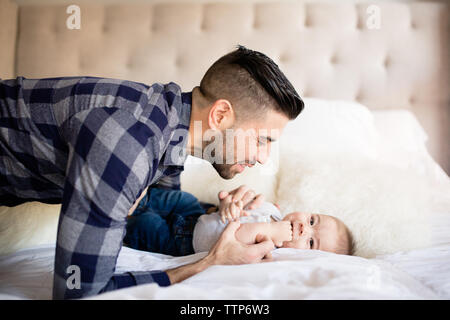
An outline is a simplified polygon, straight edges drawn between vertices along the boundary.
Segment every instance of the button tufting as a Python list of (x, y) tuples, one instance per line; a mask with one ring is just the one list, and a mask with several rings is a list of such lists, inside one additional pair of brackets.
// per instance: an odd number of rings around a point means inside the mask
[(356, 102), (361, 102), (363, 100), (363, 96), (361, 91), (358, 91), (358, 92), (355, 96), (354, 100), (358, 101)]
[(132, 69), (134, 65), (132, 59), (128, 59), (125, 66), (126, 66), (127, 69)]
[(258, 29), (260, 26), (260, 24), (256, 18), (254, 18), (251, 24), (251, 28), (254, 29)]
[(282, 63), (286, 63), (289, 59), (290, 61), (290, 58), (288, 54), (287, 53), (283, 53), (279, 56), (279, 61)]
[(364, 29), (364, 25), (363, 20), (359, 17), (357, 17), (356, 24), (356, 25), (355, 29), (360, 30)]
[(87, 66), (86, 59), (82, 57), (84, 56), (80, 54), (78, 56), (78, 66), (80, 70), (82, 70), (87, 69), (88, 65)]
[(52, 28), (52, 32), (56, 34), (59, 33), (60, 30), (58, 24), (55, 23)]
[(304, 22), (304, 27), (306, 28), (310, 28), (312, 26), (311, 19), (306, 16)]
[(206, 31), (207, 28), (206, 23), (206, 18), (208, 7), (207, 9), (208, 5), (206, 4), (204, 4), (199, 7), (200, 9), (200, 15), (199, 22), (200, 20), (199, 27), (199, 28), (201, 32)]
[(309, 12), (310, 10), (310, 5), (307, 3), (305, 3), (304, 10), (305, 14), (304, 15), (304, 27), (307, 28), (311, 27), (312, 25), (312, 24)]
[(200, 25), (200, 31), (206, 31), (207, 27), (206, 29), (206, 23), (204, 21), (206, 20), (202, 19)]
[(183, 57), (181, 55), (177, 55), (175, 58), (175, 62), (174, 63), (177, 68), (182, 67), (184, 63)]
[(389, 58), (387, 55), (383, 61), (383, 64), (384, 68), (388, 68), (390, 66), (391, 62), (390, 58)]
[(336, 64), (338, 63), (338, 59), (336, 55), (332, 55), (330, 58), (330, 63), (332, 64)]

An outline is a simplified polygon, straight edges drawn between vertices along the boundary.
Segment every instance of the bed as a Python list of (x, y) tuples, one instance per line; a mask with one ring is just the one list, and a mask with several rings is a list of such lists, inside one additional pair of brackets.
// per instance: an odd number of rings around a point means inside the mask
[[(345, 256), (314, 250), (278, 249), (273, 252), (274, 261), (243, 266), (214, 266), (178, 284), (164, 288), (151, 284), (109, 292), (88, 299), (450, 299), (450, 116), (448, 22), (449, 5), (439, 2), (374, 2), (375, 8), (360, 2), (276, 1), (213, 2), (188, 1), (164, 3), (149, 1), (80, 4), (83, 19), (81, 30), (67, 30), (65, 6), (46, 1), (40, 6), (34, 1), (0, 0), (0, 25), (5, 24), (16, 36), (0, 32), (0, 41), (11, 44), (0, 48), (0, 78), (17, 76), (38, 77), (86, 74), (148, 82), (176, 81), (188, 90), (193, 87), (211, 62), (238, 43), (266, 53), (276, 61), (305, 99), (306, 108), (299, 118), (289, 124), (266, 165), (256, 167), (230, 182), (221, 180), (207, 163), (190, 157), (182, 177), (182, 188), (204, 201), (216, 202), (217, 191), (246, 184), (265, 195), (268, 201), (278, 202), (285, 214), (295, 209), (325, 212), (340, 218), (350, 227), (357, 241), (356, 256)], [(0, 207), (0, 299), (50, 299), (53, 275), (54, 247), (59, 206), (31, 203), (13, 208)], [(122, 247), (115, 271), (165, 269), (196, 261), (206, 254), (200, 253), (184, 257), (174, 257)], [(370, 29), (366, 19), (379, 8), (383, 22), (380, 29)]]
[[(375, 127), (390, 138), (389, 130), (398, 130), (401, 123), (404, 136), (400, 144), (383, 139), (383, 134), (378, 134), (377, 145), (381, 144), (384, 152), (377, 154), (376, 163), (367, 155), (360, 155), (358, 163), (363, 165), (364, 174), (360, 170), (360, 166), (347, 163), (356, 161), (354, 155), (350, 157), (347, 152), (353, 147), (360, 148), (357, 144), (344, 146), (339, 149), (346, 149), (346, 168), (340, 170), (336, 177), (340, 179), (346, 174), (355, 173), (360, 182), (347, 190), (341, 186), (336, 189), (342, 193), (336, 198), (327, 196), (327, 192), (334, 192), (335, 178), (326, 179), (320, 172), (328, 165), (315, 157), (303, 161), (300, 169), (310, 173), (299, 173), (295, 178), (312, 186), (309, 191), (303, 187), (296, 193), (287, 195), (287, 200), (277, 193), (283, 186), (286, 175), (280, 168), (286, 166), (286, 155), (278, 156), (280, 169), (268, 170), (262, 166), (232, 184), (246, 183), (256, 189), (265, 193), (268, 199), (279, 202), (282, 207), (294, 203), (297, 207), (330, 205), (333, 215), (338, 216), (350, 225), (358, 240), (357, 256), (346, 256), (315, 250), (277, 249), (273, 252), (274, 262), (238, 266), (214, 266), (178, 284), (165, 288), (152, 284), (124, 289), (99, 295), (90, 299), (349, 299), (450, 299), (450, 179), (440, 167), (428, 154), (426, 149), (419, 151), (421, 142), (416, 136), (424, 133), (410, 112), (391, 111), (387, 113), (370, 112)], [(58, 210), (52, 210), (53, 222), (46, 222), (46, 226), (53, 225), (55, 229), (47, 235), (47, 244), (33, 245), (0, 256), (0, 299), (50, 299), (52, 290), (54, 247), (50, 237), (55, 237)], [(154, 253), (145, 252), (123, 247), (118, 258), (116, 272), (121, 272), (171, 268), (195, 261), (203, 257), (206, 252), (183, 257), (175, 257)], [(213, 201), (217, 190), (231, 186), (229, 181), (218, 181), (207, 163), (200, 163), (190, 159), (182, 178), (183, 189), (188, 190), (204, 200)], [(344, 118), (355, 118), (356, 112), (348, 102), (333, 102), (314, 99), (304, 99), (311, 110), (303, 120), (324, 122), (321, 106), (326, 109), (335, 104), (347, 104), (347, 110), (339, 122), (345, 122)], [(367, 179), (376, 185), (376, 197), (362, 197), (345, 202), (346, 194), (355, 194), (354, 188), (363, 188)], [(298, 144), (303, 144), (295, 134), (305, 130), (296, 120), (286, 128), (285, 139), (296, 139)], [(403, 171), (409, 176), (397, 175), (399, 158), (403, 167), (404, 160), (400, 155), (409, 157), (409, 168)], [(422, 202), (415, 192), (425, 192), (429, 190), (425, 207), (419, 208)], [(266, 185), (272, 178), (283, 184), (277, 189)], [(383, 231), (369, 236), (358, 234), (358, 230), (366, 233), (378, 228)], [(317, 152), (324, 161), (330, 161), (325, 153), (306, 149), (308, 154)], [(426, 184), (422, 189), (407, 187), (415, 181)], [(200, 180), (211, 186), (207, 193), (196, 182)], [(296, 201), (292, 196), (307, 193), (305, 201)], [(313, 200), (308, 192), (319, 192), (325, 190), (323, 197), (316, 196)], [(356, 221), (351, 220), (361, 208), (366, 208), (367, 213), (361, 213)], [(396, 158), (387, 158), (387, 149), (394, 149)], [(376, 207), (377, 202), (386, 203), (390, 207), (384, 215), (384, 206)], [(327, 152), (334, 160), (338, 155), (338, 150), (332, 150)], [(380, 245), (385, 241), (397, 241), (395, 246)], [(317, 144), (331, 137), (316, 137)], [(380, 215), (379, 219), (371, 220), (367, 217), (374, 214)], [(407, 221), (409, 229), (397, 229)], [(320, 178), (321, 188), (314, 185), (316, 178)], [(385, 181), (392, 178), (397, 182), (386, 185)], [(319, 168), (319, 174), (311, 173), (311, 168)], [(402, 220), (401, 210), (409, 212)], [(426, 227), (431, 227), (431, 234), (427, 234)], [(394, 192), (404, 192), (403, 198)], [(394, 122), (395, 126), (389, 128), (389, 122)], [(209, 180), (217, 181), (213, 187)], [(335, 168), (337, 163), (333, 161), (331, 167)], [(343, 211), (336, 210), (340, 205)], [(409, 200), (406, 205), (402, 199)], [(384, 199), (392, 194), (393, 198)], [(286, 176), (292, 176), (292, 170)], [(358, 136), (365, 136), (361, 131)]]

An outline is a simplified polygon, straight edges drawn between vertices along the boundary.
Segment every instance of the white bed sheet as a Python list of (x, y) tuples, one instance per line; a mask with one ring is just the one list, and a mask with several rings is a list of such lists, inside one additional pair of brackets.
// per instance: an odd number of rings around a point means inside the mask
[[(143, 285), (110, 292), (93, 297), (95, 299), (450, 299), (450, 242), (435, 247), (366, 259), (358, 257), (338, 255), (326, 252), (291, 249), (276, 249), (273, 254), (275, 261), (257, 264), (236, 266), (214, 266), (178, 284), (163, 288), (153, 284)], [(0, 257), (0, 299), (50, 299), (52, 290), (54, 251), (54, 246), (41, 246)], [(169, 268), (195, 261), (206, 254), (200, 253), (184, 257), (175, 257), (139, 251), (123, 247), (118, 259), (117, 271), (163, 269)]]

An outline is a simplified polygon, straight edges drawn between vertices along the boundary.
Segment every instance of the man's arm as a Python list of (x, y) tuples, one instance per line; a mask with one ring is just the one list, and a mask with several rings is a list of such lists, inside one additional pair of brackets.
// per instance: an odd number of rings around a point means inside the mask
[(207, 256), (197, 262), (172, 269), (166, 271), (171, 284), (177, 283), (200, 272), (213, 265), (235, 265), (261, 262), (265, 257), (269, 257), (271, 252), (274, 248), (273, 242), (267, 238), (261, 239), (260, 243), (248, 245), (239, 241), (236, 236), (236, 232), (240, 226), (239, 221), (232, 221), (226, 227), (218, 241), (210, 251)]
[[(59, 223), (55, 259), (55, 267), (53, 296), (57, 299), (80, 298), (106, 291), (136, 285), (142, 283), (156, 282), (162, 285), (169, 285), (167, 274), (161, 271), (145, 272), (130, 272), (122, 274), (114, 274), (117, 257), (121, 248), (125, 229), (127, 213), (150, 180), (152, 160), (148, 154), (142, 138), (154, 136), (149, 128), (138, 122), (130, 112), (115, 108), (104, 107), (85, 110), (74, 115), (64, 129), (65, 136), (69, 137), (69, 158)], [(78, 286), (69, 284), (72, 273), (68, 271), (71, 266), (79, 269), (80, 282)]]

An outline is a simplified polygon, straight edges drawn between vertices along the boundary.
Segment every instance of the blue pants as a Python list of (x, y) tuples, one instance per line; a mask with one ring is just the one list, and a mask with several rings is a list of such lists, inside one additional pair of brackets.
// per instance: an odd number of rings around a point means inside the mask
[(146, 195), (142, 199), (133, 213), (128, 218), (126, 229), (126, 235), (124, 239), (124, 245), (135, 249), (165, 254), (175, 256), (189, 255), (194, 253), (192, 242), (193, 231), (196, 223), (199, 216), (205, 213), (205, 209), (196, 197), (186, 192), (175, 190), (153, 188), (149, 188)]

